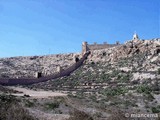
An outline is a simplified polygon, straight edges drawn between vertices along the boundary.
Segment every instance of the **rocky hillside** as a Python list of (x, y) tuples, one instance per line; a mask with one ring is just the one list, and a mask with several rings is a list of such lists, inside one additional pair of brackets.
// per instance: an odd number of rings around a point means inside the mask
[(121, 58), (131, 57), (132, 56), (138, 54), (145, 53), (144, 59), (145, 59), (152, 62), (160, 59), (158, 58), (160, 51), (160, 39), (154, 39), (152, 40), (132, 40), (127, 42), (123, 45), (118, 46), (107, 49), (99, 50), (92, 51), (92, 53), (89, 59), (89, 60), (93, 61), (92, 60), (96, 62), (98, 61), (102, 62), (100, 61), (110, 62), (117, 61)]
[[(38, 72), (42, 72), (43, 75), (49, 75), (54, 73), (57, 72), (57, 67), (60, 66), (64, 69), (71, 65), (75, 62), (75, 57), (79, 57), (80, 59), (81, 55), (79, 54), (75, 54), (71, 53), (73, 54), (60, 54), (54, 55), (40, 56), (20, 57), (1, 58), (0, 61), (0, 77), (10, 78), (27, 77), (35, 77), (35, 73)], [(136, 67), (140, 65), (142, 65), (141, 69), (149, 71), (154, 71), (158, 69), (157, 67), (149, 63), (152, 62), (159, 64), (158, 60), (160, 60), (159, 56), (160, 50), (160, 44), (159, 39), (154, 39), (152, 40), (135, 40), (126, 42), (126, 44), (101, 50), (96, 50), (92, 51), (87, 62), (107, 62), (111, 63), (112, 62), (117, 61), (122, 58), (132, 57), (133, 55), (142, 54), (143, 52), (143, 56), (141, 56), (143, 59), (143, 64), (142, 61), (137, 61), (137, 63), (135, 63), (132, 59), (133, 64), (135, 64), (131, 67)], [(130, 69), (132, 68), (127, 68)]]
[[(88, 58), (80, 68), (75, 71), (69, 76), (64, 77), (36, 84), (23, 86), (28, 88), (37, 90), (40, 89), (57, 91), (62, 91), (69, 94), (67, 99), (66, 99), (71, 107), (76, 109), (86, 114), (92, 120), (125, 120), (131, 119), (138, 120), (139, 118), (130, 118), (130, 114), (137, 113), (149, 114), (153, 114), (157, 115), (160, 114), (160, 43), (159, 39), (155, 39), (151, 40), (133, 40), (129, 41), (122, 45), (110, 48), (100, 50), (96, 50), (92, 51)], [(1, 75), (12, 76), (16, 77), (17, 75), (32, 76), (38, 69), (43, 70), (42, 67), (43, 67), (51, 71), (47, 73), (49, 74), (53, 71), (57, 71), (55, 66), (60, 65), (65, 67), (74, 62), (74, 56), (78, 54), (68, 54), (66, 55), (40, 56), (23, 58), (13, 58), (1, 59)], [(125, 113), (129, 113), (129, 116), (125, 117)], [(155, 120), (159, 118), (156, 117), (151, 119)], [(143, 120), (145, 119), (150, 120), (148, 118), (141, 118)], [(20, 73), (15, 72), (17, 69)]]
[(1, 58), (0, 61), (0, 77), (7, 78), (12, 78), (27, 77), (31, 77), (31, 78), (35, 77), (35, 73), (38, 72), (42, 72), (42, 73), (44, 76), (52, 74), (56, 72), (57, 72), (57, 67), (60, 66), (64, 69), (71, 65), (75, 62), (75, 57), (79, 57), (81, 55), (79, 54), (75, 54), (71, 53), (73, 54), (59, 54), (55, 55), (37, 56), (23, 57), (19, 57)]
[[(55, 90), (68, 91), (69, 96), (75, 99), (80, 99), (89, 109), (84, 109), (78, 108), (83, 111), (92, 116), (96, 116), (98, 112), (89, 111), (97, 108), (101, 110), (98, 118), (104, 118), (109, 120), (114, 119), (118, 120), (118, 118), (125, 119), (125, 114), (126, 112), (130, 114), (133, 113), (160, 113), (160, 42), (156, 40), (132, 40), (123, 45), (111, 48), (99, 50), (92, 51), (86, 62), (79, 69), (74, 72), (69, 76), (49, 81), (42, 83), (36, 84), (29, 86), (25, 86), (34, 89), (40, 88), (47, 90)], [(116, 111), (116, 115), (114, 114)]]

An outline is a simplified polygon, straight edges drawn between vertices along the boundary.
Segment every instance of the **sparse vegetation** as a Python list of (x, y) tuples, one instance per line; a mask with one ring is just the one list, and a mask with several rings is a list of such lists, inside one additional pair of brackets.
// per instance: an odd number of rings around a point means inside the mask
[(128, 92), (128, 89), (126, 88), (120, 87), (117, 87), (113, 88), (112, 89), (110, 88), (104, 89), (102, 92), (102, 94), (106, 96), (110, 96), (121, 95), (122, 94), (123, 95)]
[(160, 111), (160, 105), (156, 106), (158, 107), (152, 107), (152, 109), (151, 109), (153, 113), (159, 113)]
[[(153, 56), (149, 50), (143, 49), (145, 51), (141, 51), (137, 46), (129, 43), (125, 45), (114, 50), (114, 52), (110, 49), (95, 51), (91, 54), (81, 67), (76, 70), (68, 76), (63, 77), (52, 80), (46, 82), (35, 84), (28, 86), (24, 86), (35, 90), (39, 90), (37, 88), (56, 91), (57, 90), (68, 92), (68, 96), (64, 99), (60, 98), (56, 98), (48, 100), (38, 100), (38, 99), (34, 102), (30, 96), (26, 95), (23, 96), (24, 107), (27, 107), (27, 109), (33, 109), (37, 108), (48, 113), (55, 114), (66, 114), (71, 111), (69, 120), (97, 120), (101, 119), (118, 120), (123, 120), (127, 119), (124, 115), (125, 112), (128, 111), (132, 113), (141, 113), (145, 112), (152, 113), (160, 113), (160, 107), (156, 105), (159, 104), (160, 84), (159, 79), (160, 69), (159, 67), (157, 71), (157, 66), (159, 66), (159, 62), (155, 55)], [(69, 53), (69, 57), (61, 55), (57, 55), (48, 60), (47, 61), (47, 57), (32, 57), (27, 59), (31, 60), (35, 64), (31, 64), (28, 68), (28, 65), (25, 65), (25, 71), (35, 72), (35, 68), (38, 67), (38, 69), (43, 70), (47, 66), (49, 72), (48, 74), (55, 73), (55, 67), (49, 67), (56, 64), (61, 65), (65, 68), (75, 60), (72, 55)], [(20, 71), (13, 75), (25, 76), (20, 70), (20, 65), (18, 66), (15, 65), (15, 69)], [(1, 76), (8, 76), (4, 71), (9, 71), (9, 68), (2, 68), (0, 72), (2, 72)], [(5, 89), (0, 88), (3, 92), (6, 91), (5, 93), (9, 93), (12, 92)], [(5, 65), (14, 65), (11, 60), (11, 63), (5, 62)], [(44, 61), (50, 63), (43, 66)], [(148, 45), (147, 47), (153, 48), (152, 46)], [(73, 101), (69, 101), (68, 99), (73, 99)], [(63, 62), (67, 59), (67, 63)], [(77, 110), (73, 110), (74, 107)], [(110, 117), (107, 116), (109, 113)], [(144, 46), (142, 43), (142, 48)], [(22, 59), (22, 63), (24, 62)], [(40, 62), (40, 66), (38, 62)], [(119, 108), (120, 110), (116, 109)]]
[(130, 78), (131, 78), (131, 74), (130, 73), (124, 74), (125, 73), (121, 74), (118, 74), (117, 80), (119, 80), (121, 82), (129, 82)]
[(82, 111), (81, 111), (74, 109), (74, 111), (70, 113), (71, 117), (68, 119), (66, 120), (93, 120), (93, 118), (89, 115)]
[(34, 102), (32, 102), (28, 100), (26, 100), (25, 106), (28, 107), (33, 107), (35, 105)]
[(20, 101), (18, 99), (11, 95), (7, 95), (3, 94), (4, 95), (0, 95), (0, 107), (1, 105), (0, 110), (0, 120), (35, 120), (35, 118), (34, 118), (30, 115), (28, 114), (30, 113), (19, 104)]
[(50, 109), (55, 110), (53, 109), (58, 108), (60, 103), (57, 101), (55, 101), (51, 103), (47, 103), (45, 104), (47, 109)]
[(117, 111), (111, 115), (108, 119), (111, 120), (129, 120), (127, 119), (129, 118), (125, 117), (125, 113), (124, 113), (121, 111)]
[(150, 94), (151, 90), (152, 91), (150, 87), (146, 85), (141, 85), (137, 87), (137, 92), (140, 93)]

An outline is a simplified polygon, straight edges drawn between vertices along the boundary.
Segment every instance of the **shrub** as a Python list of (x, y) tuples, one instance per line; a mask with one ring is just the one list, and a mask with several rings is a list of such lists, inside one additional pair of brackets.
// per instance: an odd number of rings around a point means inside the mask
[(156, 107), (152, 107), (151, 109), (153, 113), (159, 113), (160, 111), (160, 105)]
[(92, 101), (96, 101), (97, 100), (96, 95), (91, 95), (90, 98)]
[(69, 114), (71, 115), (69, 119), (66, 120), (93, 120), (93, 118), (89, 115), (82, 111), (81, 111), (74, 109), (74, 111)]
[(94, 65), (96, 63), (92, 61), (91, 64), (92, 65)]
[(28, 101), (26, 101), (25, 106), (29, 107), (33, 107), (35, 105), (34, 102)]
[(109, 88), (111, 89), (107, 88), (102, 91), (102, 94), (108, 96), (112, 96), (124, 94), (128, 92), (128, 89), (126, 88), (118, 87), (116, 88), (112, 88), (114, 89)]
[(35, 118), (34, 118), (28, 114), (30, 113), (22, 107), (19, 103), (20, 100), (16, 99), (14, 96), (10, 95), (0, 95), (0, 107), (1, 105), (0, 110), (0, 120), (35, 120)]
[(53, 109), (58, 108), (60, 103), (57, 101), (56, 101), (52, 103), (46, 103), (47, 110), (48, 109), (52, 109), (55, 110)]
[(118, 75), (117, 79), (121, 81), (122, 82), (126, 82), (130, 79), (131, 75), (129, 74), (126, 75), (122, 74), (120, 75)]
[(108, 81), (111, 79), (109, 75), (104, 73), (102, 73), (99, 78), (100, 78), (100, 80), (101, 82)]
[(78, 97), (76, 98), (80, 99), (84, 98), (84, 93), (82, 91), (80, 92), (77, 91), (75, 97)]
[(140, 93), (150, 94), (151, 90), (149, 87), (150, 86), (145, 85), (141, 85), (137, 87), (137, 92)]
[(73, 92), (68, 92), (68, 95), (66, 96), (70, 97), (74, 97), (75, 96), (71, 93)]
[(115, 77), (121, 72), (118, 70), (114, 70), (113, 70), (111, 75), (110, 73), (110, 77)]

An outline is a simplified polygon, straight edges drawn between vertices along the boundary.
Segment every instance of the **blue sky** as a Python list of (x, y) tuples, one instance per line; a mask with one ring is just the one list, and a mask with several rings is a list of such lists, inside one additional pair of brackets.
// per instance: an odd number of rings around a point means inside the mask
[(81, 43), (84, 41), (91, 43), (95, 42), (100, 43), (106, 42), (109, 43), (115, 43), (115, 41), (119, 41), (123, 43), (127, 40), (132, 39), (132, 36), (135, 30), (141, 39), (160, 38), (160, 4), (159, 0), (0, 0), (0, 57), (22, 56), (41, 55), (63, 53), (81, 52)]

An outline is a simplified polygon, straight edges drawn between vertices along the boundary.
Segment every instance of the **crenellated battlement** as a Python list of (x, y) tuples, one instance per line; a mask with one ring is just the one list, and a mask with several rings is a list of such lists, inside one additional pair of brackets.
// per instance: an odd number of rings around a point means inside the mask
[(97, 44), (96, 42), (93, 44), (88, 44), (87, 42), (83, 42), (82, 45), (82, 54), (84, 54), (88, 51), (96, 50), (108, 48), (113, 47), (120, 45), (120, 43), (118, 41), (114, 44), (108, 44), (105, 42), (102, 44)]

